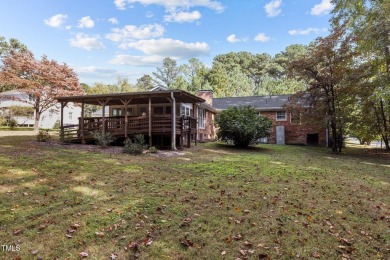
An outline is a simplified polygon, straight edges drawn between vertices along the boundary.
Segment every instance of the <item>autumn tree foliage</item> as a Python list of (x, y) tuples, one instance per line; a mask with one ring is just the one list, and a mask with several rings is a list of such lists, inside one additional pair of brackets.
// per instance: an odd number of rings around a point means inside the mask
[(18, 89), (32, 96), (34, 101), (33, 105), (35, 112), (35, 123), (34, 128), (36, 131), (39, 127), (40, 118), (43, 112), (56, 104), (56, 97), (65, 96), (79, 95), (83, 94), (83, 90), (78, 81), (78, 78), (75, 72), (65, 64), (60, 64), (54, 60), (49, 60), (45, 55), (38, 61), (30, 51), (21, 52), (11, 51), (2, 61), (0, 76), (0, 81), (6, 84), (13, 85)]
[(353, 47), (353, 40), (349, 37), (345, 37), (343, 29), (338, 29), (328, 36), (324, 38), (318, 38), (309, 48), (307, 53), (301, 56), (290, 63), (290, 75), (297, 76), (308, 84), (307, 89), (292, 96), (289, 106), (290, 110), (299, 110), (305, 122), (309, 122), (314, 125), (326, 127), (329, 129), (330, 142), (332, 147), (332, 151), (336, 153), (340, 153), (342, 149), (342, 140), (344, 135), (346, 123), (348, 122), (350, 104), (355, 103), (354, 87), (355, 77), (357, 77), (357, 69), (354, 58), (356, 54)]

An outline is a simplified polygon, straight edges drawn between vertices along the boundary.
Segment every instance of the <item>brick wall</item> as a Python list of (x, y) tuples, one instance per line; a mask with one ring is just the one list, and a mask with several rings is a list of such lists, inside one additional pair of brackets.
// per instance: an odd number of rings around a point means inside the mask
[(205, 110), (206, 113), (205, 118), (205, 128), (203, 129), (199, 128), (198, 131), (198, 139), (201, 140), (214, 139), (215, 137), (214, 117), (214, 115), (212, 112)]
[(286, 112), (286, 121), (277, 121), (276, 119), (277, 111), (261, 111), (260, 114), (266, 116), (272, 120), (272, 125), (271, 134), (267, 141), (270, 143), (276, 143), (276, 126), (285, 126), (285, 144), (302, 144), (307, 145), (307, 134), (318, 134), (318, 145), (326, 145), (326, 129), (319, 130), (314, 127), (309, 126), (302, 122), (298, 125), (293, 125), (290, 123), (291, 117), (290, 113)]

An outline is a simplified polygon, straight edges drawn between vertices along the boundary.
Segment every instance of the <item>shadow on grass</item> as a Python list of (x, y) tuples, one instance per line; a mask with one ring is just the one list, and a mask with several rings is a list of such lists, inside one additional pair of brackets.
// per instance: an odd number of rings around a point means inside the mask
[(233, 145), (231, 145), (224, 143), (217, 142), (215, 143), (211, 143), (207, 146), (205, 147), (212, 148), (221, 149), (226, 150), (232, 152), (256, 152), (256, 153), (260, 152), (264, 153), (265, 152), (269, 153), (273, 150), (268, 148), (257, 146), (250, 146), (246, 148), (237, 147)]

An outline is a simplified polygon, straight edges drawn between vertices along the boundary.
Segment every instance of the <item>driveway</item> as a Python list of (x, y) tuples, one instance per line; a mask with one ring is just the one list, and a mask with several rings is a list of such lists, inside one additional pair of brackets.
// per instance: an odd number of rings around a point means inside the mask
[(35, 131), (0, 131), (0, 137), (13, 136), (30, 136), (35, 135), (38, 133)]

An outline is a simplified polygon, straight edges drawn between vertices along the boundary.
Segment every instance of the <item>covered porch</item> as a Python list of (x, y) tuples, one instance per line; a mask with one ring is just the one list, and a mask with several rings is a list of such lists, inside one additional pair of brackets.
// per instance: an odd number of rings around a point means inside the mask
[[(198, 126), (197, 121), (197, 113), (199, 104), (204, 102), (203, 99), (181, 90), (164, 90), (160, 91), (138, 92), (113, 94), (60, 97), (57, 98), (61, 105), (61, 128), (60, 133), (62, 142), (75, 142), (84, 143), (94, 140), (93, 136), (95, 132), (109, 133), (118, 138), (128, 138), (138, 134), (144, 135), (149, 146), (160, 146), (166, 144), (168, 139), (171, 150), (175, 150), (177, 145), (181, 147), (191, 145), (191, 140), (197, 141)], [(81, 104), (81, 114), (78, 125), (63, 125), (64, 107), (70, 102)], [(85, 117), (85, 104), (94, 105), (102, 107), (102, 117)], [(190, 105), (192, 109), (190, 114), (181, 115), (180, 113), (182, 104)], [(113, 108), (106, 112), (106, 107), (115, 107), (116, 111), (120, 111), (119, 115), (112, 115)], [(164, 113), (160, 113), (160, 106), (164, 106)]]

